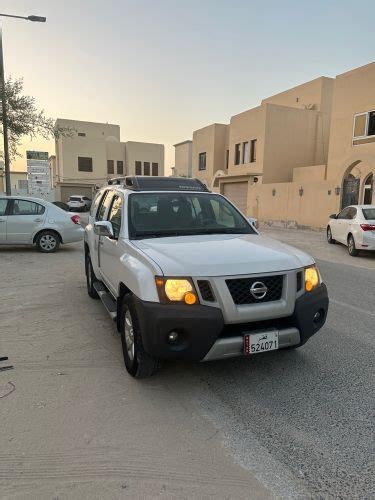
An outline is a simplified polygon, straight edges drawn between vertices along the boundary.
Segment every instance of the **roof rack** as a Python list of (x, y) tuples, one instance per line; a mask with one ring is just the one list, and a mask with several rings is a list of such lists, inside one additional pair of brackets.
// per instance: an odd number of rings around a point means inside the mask
[(118, 177), (107, 180), (109, 185), (122, 185), (128, 189), (139, 191), (192, 191), (209, 192), (207, 186), (201, 181), (195, 178), (173, 177), (151, 176), (128, 176), (124, 177)]

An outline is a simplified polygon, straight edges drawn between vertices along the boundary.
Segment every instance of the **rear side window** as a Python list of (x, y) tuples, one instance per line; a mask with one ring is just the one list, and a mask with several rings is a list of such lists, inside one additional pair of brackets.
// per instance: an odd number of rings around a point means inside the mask
[(103, 220), (106, 212), (111, 200), (111, 195), (110, 197), (111, 192), (109, 190), (104, 193), (102, 198), (101, 199), (98, 210), (96, 216), (96, 220), (99, 221)]
[(349, 219), (350, 207), (347, 207), (344, 209), (339, 213), (337, 218), (340, 219)]
[(362, 209), (364, 217), (367, 220), (375, 220), (375, 208), (365, 208), (367, 209)]
[(0, 216), (4, 216), (6, 211), (7, 205), (7, 200), (5, 199), (0, 199)]
[(37, 203), (25, 200), (14, 200), (13, 207), (11, 215), (39, 215), (44, 213), (45, 211), (45, 207)]
[(356, 217), (357, 213), (357, 209), (353, 207), (351, 207), (349, 211), (348, 218), (350, 219), (354, 219)]

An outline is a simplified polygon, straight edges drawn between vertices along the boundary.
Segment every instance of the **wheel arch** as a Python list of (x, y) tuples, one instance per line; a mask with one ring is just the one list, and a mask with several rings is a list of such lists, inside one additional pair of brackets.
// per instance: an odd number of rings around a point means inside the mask
[(122, 300), (125, 295), (129, 293), (132, 293), (130, 289), (122, 282), (119, 283), (117, 302), (117, 313), (116, 322), (118, 331), (122, 330), (121, 329), (121, 316)]
[(33, 239), (33, 243), (35, 244), (38, 237), (41, 233), (47, 232), (51, 232), (57, 235), (61, 244), (62, 242), (63, 244), (63, 240), (61, 235), (57, 230), (50, 228), (47, 227), (40, 230), (34, 235)]

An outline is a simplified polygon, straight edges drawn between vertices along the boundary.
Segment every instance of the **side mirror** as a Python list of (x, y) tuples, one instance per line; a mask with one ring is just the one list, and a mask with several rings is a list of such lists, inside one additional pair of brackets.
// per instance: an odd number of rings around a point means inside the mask
[(337, 219), (337, 214), (332, 214), (328, 217), (331, 219)]
[(258, 229), (259, 225), (258, 220), (256, 218), (250, 217), (247, 219), (249, 223), (257, 229)]
[(109, 221), (98, 221), (94, 223), (94, 232), (99, 236), (105, 236), (110, 238), (114, 238), (114, 233), (112, 225)]

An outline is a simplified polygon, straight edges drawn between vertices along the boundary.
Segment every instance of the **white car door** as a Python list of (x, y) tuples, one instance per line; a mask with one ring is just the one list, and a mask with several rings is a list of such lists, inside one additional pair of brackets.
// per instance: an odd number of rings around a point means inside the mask
[(335, 222), (335, 229), (334, 233), (333, 238), (342, 243), (347, 243), (347, 237), (350, 220), (349, 217), (350, 211), (350, 207), (346, 207), (339, 213)]
[(7, 243), (16, 244), (28, 244), (32, 243), (33, 237), (39, 230), (43, 229), (43, 227), (46, 215), (46, 208), (41, 204), (31, 201), (23, 199), (15, 199), (11, 201), (11, 205), (7, 219), (6, 239)]
[(0, 199), (0, 244), (5, 242), (6, 240), (7, 217), (6, 212), (8, 201), (7, 199), (3, 198), (4, 199)]
[(119, 260), (123, 252), (123, 248), (119, 242), (119, 238), (123, 217), (123, 202), (122, 197), (118, 192), (113, 196), (106, 220), (108, 220), (112, 225), (114, 236), (113, 238), (105, 237), (101, 236), (99, 244), (100, 262), (100, 269), (103, 280), (111, 291), (116, 294), (118, 286), (118, 266)]
[[(95, 199), (95, 203), (90, 215), (89, 219), (89, 223), (93, 224), (97, 221), (101, 221), (105, 220), (107, 215), (108, 209), (112, 199), (112, 190), (107, 190)], [(92, 237), (94, 240), (94, 251), (91, 256), (91, 259), (93, 263), (94, 269), (100, 269), (100, 246), (102, 237), (97, 235), (94, 231)]]

